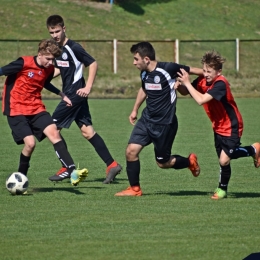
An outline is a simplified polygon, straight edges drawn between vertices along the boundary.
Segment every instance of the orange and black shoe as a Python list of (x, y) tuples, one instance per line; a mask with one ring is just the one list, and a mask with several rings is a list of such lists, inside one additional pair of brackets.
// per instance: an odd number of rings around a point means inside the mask
[(122, 170), (122, 166), (115, 161), (107, 167), (106, 172), (106, 178), (103, 182), (103, 184), (109, 184), (114, 181), (114, 180), (116, 176), (116, 175), (120, 174), (121, 170)]
[(188, 167), (192, 173), (194, 177), (198, 177), (200, 173), (200, 166), (199, 166), (196, 154), (192, 153), (189, 156), (189, 158), (190, 166)]
[(131, 186), (129, 187), (125, 190), (122, 191), (115, 194), (115, 196), (142, 196), (142, 191), (140, 187), (141, 186)]
[(62, 180), (70, 178), (70, 174), (67, 172), (67, 168), (66, 167), (62, 167), (55, 175), (49, 177), (49, 180), (52, 181), (62, 181)]
[(255, 151), (255, 155), (252, 156), (254, 161), (254, 164), (256, 168), (259, 168), (260, 164), (260, 143), (255, 143), (251, 145), (254, 147), (254, 148), (256, 152)]

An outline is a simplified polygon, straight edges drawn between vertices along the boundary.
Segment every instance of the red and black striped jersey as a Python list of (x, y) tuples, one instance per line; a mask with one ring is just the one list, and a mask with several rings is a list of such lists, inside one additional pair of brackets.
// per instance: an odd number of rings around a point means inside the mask
[(202, 77), (197, 78), (192, 84), (200, 93), (207, 93), (211, 95), (213, 99), (203, 105), (204, 109), (211, 121), (214, 132), (223, 136), (232, 136), (241, 137), (243, 130), (243, 120), (233, 96), (231, 92), (230, 86), (228, 82), (224, 76), (220, 75), (214, 81), (211, 85), (207, 85), (206, 78)]
[(53, 76), (54, 70), (54, 65), (47, 68), (38, 65), (36, 61), (36, 57), (32, 56), (24, 56), (7, 65), (1, 68), (3, 73), (3, 74), (7, 76), (4, 87), (3, 91), (2, 100), (2, 110), (4, 115), (12, 116), (23, 115), (34, 115), (46, 110), (41, 97), (41, 92), (46, 82), (51, 80)]

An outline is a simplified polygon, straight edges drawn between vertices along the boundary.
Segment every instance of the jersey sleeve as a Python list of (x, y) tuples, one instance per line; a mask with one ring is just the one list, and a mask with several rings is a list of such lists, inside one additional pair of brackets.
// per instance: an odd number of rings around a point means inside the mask
[(87, 53), (81, 45), (77, 43), (75, 43), (72, 48), (73, 51), (77, 59), (84, 64), (85, 67), (87, 67), (95, 61), (95, 60), (91, 55)]
[(183, 65), (171, 62), (167, 63), (166, 62), (166, 66), (165, 68), (169, 73), (171, 77), (171, 78), (175, 78), (179, 76), (178, 75), (177, 72), (181, 72), (180, 70), (181, 68), (185, 70), (185, 71), (189, 73), (190, 71), (190, 67), (188, 66)]
[(224, 81), (220, 80), (215, 83), (214, 84), (212, 88), (208, 90), (207, 94), (208, 93), (209, 94), (215, 99), (219, 101), (226, 95), (226, 85)]
[(6, 65), (1, 68), (2, 70), (3, 75), (7, 76), (18, 73), (19, 72), (23, 69), (24, 63), (23, 57), (22, 59), (21, 57), (19, 58), (15, 61), (12, 62), (7, 65)]

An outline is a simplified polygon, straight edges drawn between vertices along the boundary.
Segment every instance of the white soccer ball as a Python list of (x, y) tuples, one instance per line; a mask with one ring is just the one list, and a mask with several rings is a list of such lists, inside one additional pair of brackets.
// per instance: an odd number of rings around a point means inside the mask
[(29, 184), (28, 177), (23, 174), (19, 172), (13, 172), (6, 180), (6, 187), (9, 192), (13, 195), (21, 195), (25, 193), (28, 188)]

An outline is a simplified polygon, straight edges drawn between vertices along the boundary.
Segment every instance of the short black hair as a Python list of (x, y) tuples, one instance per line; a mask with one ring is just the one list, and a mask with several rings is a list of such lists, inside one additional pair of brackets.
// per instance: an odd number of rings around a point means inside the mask
[(139, 54), (142, 58), (147, 57), (151, 60), (155, 60), (155, 51), (151, 43), (147, 42), (139, 42), (139, 43), (132, 45), (131, 49), (130, 47), (130, 52), (133, 54), (139, 53)]

